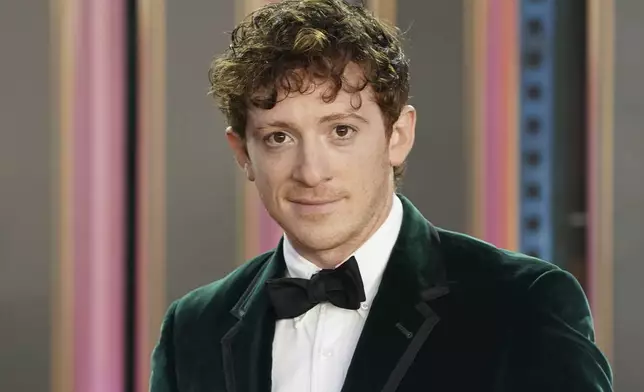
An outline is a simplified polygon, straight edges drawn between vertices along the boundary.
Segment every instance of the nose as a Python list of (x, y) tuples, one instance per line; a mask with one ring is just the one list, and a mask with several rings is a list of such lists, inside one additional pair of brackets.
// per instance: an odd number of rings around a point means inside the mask
[(296, 166), (293, 172), (293, 178), (300, 183), (307, 187), (315, 187), (331, 178), (329, 170), (329, 159), (328, 154), (323, 145), (311, 141), (299, 144), (301, 147), (298, 156)]

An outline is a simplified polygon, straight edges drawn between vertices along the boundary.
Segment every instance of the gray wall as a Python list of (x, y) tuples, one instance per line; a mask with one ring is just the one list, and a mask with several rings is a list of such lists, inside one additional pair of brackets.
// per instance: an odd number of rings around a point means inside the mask
[(229, 44), (227, 33), (231, 31), (235, 23), (235, 9), (233, 0), (219, 1), (202, 0), (185, 2), (167, 1), (167, 233), (167, 295), (169, 300), (177, 298), (196, 287), (221, 277), (235, 266), (237, 261), (236, 238), (236, 167), (224, 136), (225, 122), (210, 97), (206, 96), (208, 89), (207, 71), (212, 56), (224, 50)]
[(614, 363), (616, 375), (616, 390), (628, 392), (644, 391), (644, 375), (642, 361), (644, 350), (644, 292), (642, 288), (644, 281), (644, 236), (642, 228), (644, 224), (644, 75), (644, 3), (640, 0), (616, 0), (615, 43), (615, 77), (614, 180), (614, 288), (614, 318)]
[(50, 114), (49, 67), (48, 49), (49, 39), (48, 0), (32, 0), (28, 1), (0, 1), (0, 165), (0, 391), (46, 391), (49, 385), (50, 343), (50, 290), (52, 254), (50, 233), (52, 224), (51, 179), (52, 170)]
[(419, 111), (415, 145), (410, 156), (402, 190), (430, 221), (437, 225), (457, 231), (467, 231), (468, 212), (467, 175), (465, 111), (463, 91), (463, 59), (464, 55), (463, 0), (427, 0), (423, 1), (398, 1), (397, 25), (404, 31), (408, 31), (406, 50), (411, 62), (411, 103)]

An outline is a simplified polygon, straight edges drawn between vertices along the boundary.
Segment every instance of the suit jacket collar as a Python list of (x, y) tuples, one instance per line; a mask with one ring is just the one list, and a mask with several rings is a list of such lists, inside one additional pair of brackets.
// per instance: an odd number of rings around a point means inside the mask
[(221, 340), (226, 387), (228, 392), (271, 392), (272, 345), (275, 329), (276, 317), (272, 309), (266, 289), (266, 280), (284, 276), (285, 270), (285, 264), (283, 259), (282, 240), (279, 245), (262, 267), (260, 271), (230, 312), (237, 320), (231, 329), (225, 334)]
[[(346, 377), (343, 392), (364, 391), (394, 391), (432, 330), (441, 318), (433, 308), (433, 302), (449, 293), (444, 262), (439, 246), (440, 240), (438, 232), (405, 197), (399, 195), (403, 205), (403, 221), (401, 229), (372, 307), (363, 330)], [(276, 321), (266, 291), (266, 281), (284, 275), (283, 245), (282, 240), (230, 313), (238, 320), (222, 339), (224, 370), (228, 392), (269, 392), (271, 388), (272, 344)]]
[(390, 392), (395, 390), (411, 365), (416, 355), (440, 319), (439, 314), (434, 308), (435, 301), (449, 294), (444, 260), (440, 250), (440, 238), (437, 231), (407, 199), (401, 196), (403, 204), (403, 222), (399, 236), (382, 279), (380, 287), (365, 325), (345, 380), (343, 392), (366, 391), (379, 391)]

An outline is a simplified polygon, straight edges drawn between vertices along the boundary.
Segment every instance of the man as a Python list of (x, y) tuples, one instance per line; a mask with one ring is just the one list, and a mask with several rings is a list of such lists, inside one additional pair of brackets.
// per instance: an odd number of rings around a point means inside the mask
[(253, 181), (267, 210), (286, 233), (275, 249), (252, 260), (220, 280), (192, 292), (169, 307), (153, 357), (151, 391), (277, 391), (281, 392), (398, 391), (611, 391), (612, 375), (607, 361), (595, 345), (590, 310), (581, 287), (571, 275), (546, 262), (503, 250), (465, 235), (433, 227), (404, 196), (395, 193), (405, 160), (413, 145), (417, 111), (408, 104), (409, 78), (408, 61), (402, 52), (399, 31), (374, 18), (363, 9), (337, 0), (287, 0), (263, 7), (243, 21), (233, 33), (230, 48), (212, 63), (210, 74), (212, 93), (230, 123), (225, 135), (249, 181)]

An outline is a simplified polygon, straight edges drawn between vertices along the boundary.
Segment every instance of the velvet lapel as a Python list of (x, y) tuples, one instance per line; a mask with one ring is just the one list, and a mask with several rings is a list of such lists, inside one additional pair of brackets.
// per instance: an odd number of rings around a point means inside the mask
[(271, 392), (272, 347), (276, 319), (271, 307), (265, 284), (268, 279), (284, 276), (285, 270), (282, 242), (281, 240), (275, 251), (259, 272), (253, 282), (231, 311), (232, 315), (238, 320), (235, 324), (222, 338), (223, 361), (226, 383), (227, 392)]
[(385, 271), (377, 294), (361, 335), (344, 383), (343, 392), (374, 391), (394, 392), (423, 344), (440, 318), (432, 308), (432, 300), (447, 295), (449, 291), (446, 280), (444, 264), (439, 247), (439, 238), (436, 230), (407, 199), (399, 195), (403, 205), (403, 220), (400, 233)]

